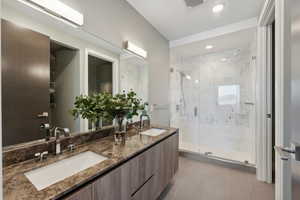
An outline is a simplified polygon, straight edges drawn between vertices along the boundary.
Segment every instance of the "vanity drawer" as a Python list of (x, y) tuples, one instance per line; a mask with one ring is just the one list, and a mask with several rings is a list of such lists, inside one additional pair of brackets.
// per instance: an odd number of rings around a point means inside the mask
[(156, 175), (152, 175), (139, 189), (138, 191), (131, 196), (131, 200), (152, 200), (156, 199), (154, 197), (155, 192), (154, 189), (154, 176)]
[(130, 162), (130, 188), (131, 194), (135, 193), (152, 175), (156, 173), (156, 169), (157, 163), (159, 160), (157, 156), (159, 156), (159, 152), (157, 150), (156, 152), (157, 146), (157, 145), (144, 152), (132, 160)]

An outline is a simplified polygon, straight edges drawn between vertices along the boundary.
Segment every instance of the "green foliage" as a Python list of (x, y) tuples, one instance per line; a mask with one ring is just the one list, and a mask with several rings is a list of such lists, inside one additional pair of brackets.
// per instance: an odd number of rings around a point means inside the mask
[(145, 110), (145, 108), (149, 103), (143, 103), (141, 99), (139, 99), (134, 91), (130, 91), (126, 95), (125, 90), (122, 94), (118, 94), (114, 95), (114, 96), (108, 93), (100, 93), (94, 94), (89, 96), (83, 95), (76, 97), (74, 105), (74, 109), (71, 110), (71, 114), (77, 119), (80, 115), (83, 119), (87, 119), (95, 123), (98, 119), (103, 118), (110, 120), (117, 118), (122, 118), (126, 117), (127, 119), (131, 119), (135, 116), (137, 116), (139, 111)]

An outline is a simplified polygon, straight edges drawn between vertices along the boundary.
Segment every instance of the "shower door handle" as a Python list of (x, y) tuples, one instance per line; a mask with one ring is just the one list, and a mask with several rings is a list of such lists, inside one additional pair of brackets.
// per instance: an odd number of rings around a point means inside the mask
[(300, 161), (300, 144), (296, 143), (292, 143), (292, 148), (286, 148), (275, 146), (274, 148), (278, 153), (280, 156), (282, 160), (286, 161), (290, 159), (290, 154), (294, 154), (296, 156), (294, 157), (296, 161)]
[(245, 106), (246, 105), (254, 106), (256, 104), (252, 102), (244, 102)]
[(288, 161), (290, 159), (289, 155), (286, 154), (288, 153), (285, 148), (280, 147), (276, 146), (274, 146), (275, 151), (279, 154), (281, 160), (286, 161)]

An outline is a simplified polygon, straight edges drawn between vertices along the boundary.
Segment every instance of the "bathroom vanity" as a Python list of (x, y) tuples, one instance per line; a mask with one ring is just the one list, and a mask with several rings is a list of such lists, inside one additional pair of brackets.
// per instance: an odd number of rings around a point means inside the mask
[[(126, 141), (120, 145), (116, 145), (112, 136), (106, 137), (86, 143), (77, 146), (74, 151), (65, 151), (62, 155), (56, 156), (52, 155), (43, 161), (30, 160), (6, 166), (4, 169), (4, 194), (6, 200), (25, 199), (55, 199), (78, 200), (155, 200), (171, 181), (178, 168), (178, 141), (179, 133), (177, 129), (170, 128), (163, 131), (160, 135), (152, 136), (148, 133), (144, 134), (139, 134), (132, 130), (128, 132)], [(105, 159), (75, 174), (44, 188), (37, 185), (28, 178), (28, 173), (33, 173), (35, 176), (43, 170), (47, 170), (57, 163), (63, 165), (61, 162), (69, 160), (85, 154), (89, 154), (84, 159), (93, 159), (93, 155), (98, 155)], [(65, 169), (57, 170), (57, 173), (63, 174), (82, 166), (83, 163), (74, 164), (74, 160)], [(44, 175), (41, 179), (48, 179), (40, 181), (44, 182), (53, 178)], [(55, 171), (51, 171), (55, 177)]]

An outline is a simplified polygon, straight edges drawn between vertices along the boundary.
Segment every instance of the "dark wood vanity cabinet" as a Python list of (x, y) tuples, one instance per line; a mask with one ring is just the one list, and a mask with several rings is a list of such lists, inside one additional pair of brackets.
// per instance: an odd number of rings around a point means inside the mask
[(89, 185), (75, 192), (71, 195), (68, 197), (64, 199), (66, 200), (93, 200), (93, 196), (92, 196), (93, 194), (92, 185)]
[(133, 158), (107, 174), (78, 191), (66, 199), (69, 200), (156, 200), (172, 179), (178, 169), (178, 133), (177, 133), (169, 137), (137, 156)]

